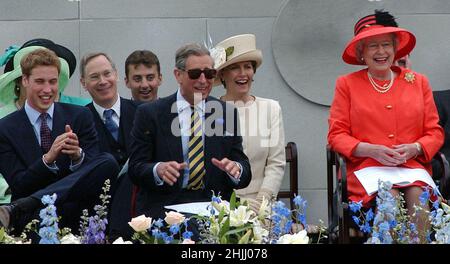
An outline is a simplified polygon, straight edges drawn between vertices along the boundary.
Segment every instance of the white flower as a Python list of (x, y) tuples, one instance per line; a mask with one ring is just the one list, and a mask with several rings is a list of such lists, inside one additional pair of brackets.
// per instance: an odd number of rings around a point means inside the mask
[(268, 236), (269, 235), (269, 231), (263, 228), (260, 222), (259, 221), (255, 221), (253, 227), (254, 240), (253, 243), (258, 243), (256, 244), (262, 243), (263, 238)]
[(280, 237), (278, 241), (278, 244), (308, 244), (309, 240), (306, 230), (303, 230), (293, 235), (289, 234), (286, 234)]
[(264, 196), (263, 199), (261, 203), (261, 205), (258, 212), (258, 219), (266, 219), (270, 214), (271, 208), (269, 204), (269, 200), (267, 200)]
[(132, 218), (131, 222), (128, 222), (129, 225), (137, 232), (145, 231), (146, 230), (150, 228), (152, 224), (152, 218), (148, 217), (147, 217), (144, 215), (140, 215), (140, 216), (133, 218)]
[(183, 244), (195, 244), (195, 241), (194, 241), (190, 239), (184, 239), (182, 243)]
[(169, 213), (165, 212), (166, 216), (164, 220), (170, 225), (176, 224), (180, 224), (181, 223), (185, 220), (185, 216), (182, 214), (177, 212), (171, 211)]
[(229, 214), (229, 206), (230, 206), (228, 201), (226, 201), (222, 200), (220, 203), (214, 202), (212, 202), (213, 207), (219, 212), (223, 209), (225, 213)]
[(132, 242), (130, 241), (124, 241), (122, 237), (120, 237), (116, 239), (112, 244), (132, 244)]
[(248, 223), (254, 213), (254, 212), (250, 210), (245, 206), (240, 205), (236, 210), (230, 212), (230, 226), (238, 227)]
[(214, 59), (214, 66), (216, 69), (224, 63), (226, 62), (226, 52), (224, 48), (219, 46), (218, 46), (211, 49), (210, 52), (211, 57)]
[(61, 238), (60, 242), (62, 243), (60, 244), (81, 244), (81, 242), (80, 238), (73, 235), (73, 234), (70, 233)]

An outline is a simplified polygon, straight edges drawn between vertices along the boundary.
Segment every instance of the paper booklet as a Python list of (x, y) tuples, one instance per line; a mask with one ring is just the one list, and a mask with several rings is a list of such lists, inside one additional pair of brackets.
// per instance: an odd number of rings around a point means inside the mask
[(166, 206), (163, 208), (174, 210), (181, 213), (187, 213), (195, 215), (207, 216), (211, 215), (211, 209), (213, 209), (216, 216), (219, 212), (215, 209), (211, 208), (211, 202), (194, 202), (192, 203), (177, 204), (173, 205)]
[(437, 188), (432, 178), (426, 170), (422, 169), (415, 169), (396, 167), (368, 167), (354, 172), (356, 176), (364, 188), (366, 192), (370, 195), (378, 191), (378, 181), (380, 180), (385, 182), (389, 181), (393, 184), (400, 185), (407, 185), (412, 183), (416, 181), (420, 181), (424, 182), (429, 185), (433, 188), (437, 190)]

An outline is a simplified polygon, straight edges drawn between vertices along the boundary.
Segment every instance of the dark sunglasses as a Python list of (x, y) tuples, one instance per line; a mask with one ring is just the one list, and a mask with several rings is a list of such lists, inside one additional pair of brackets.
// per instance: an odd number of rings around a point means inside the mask
[(217, 74), (217, 70), (213, 69), (206, 68), (203, 70), (196, 68), (197, 69), (184, 70), (182, 71), (186, 71), (190, 79), (194, 80), (199, 78), (203, 72), (203, 75), (204, 73), (206, 79), (213, 79), (215, 78)]

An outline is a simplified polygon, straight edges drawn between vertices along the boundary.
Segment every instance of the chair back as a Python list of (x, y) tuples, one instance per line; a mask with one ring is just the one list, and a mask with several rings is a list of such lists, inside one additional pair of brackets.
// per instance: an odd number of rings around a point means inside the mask
[(286, 198), (290, 199), (290, 203), (291, 209), (295, 207), (293, 201), (294, 195), (298, 195), (298, 155), (296, 143), (292, 142), (288, 142), (285, 147), (286, 157), (286, 166), (289, 172), (289, 191), (280, 191), (278, 194), (278, 198)]

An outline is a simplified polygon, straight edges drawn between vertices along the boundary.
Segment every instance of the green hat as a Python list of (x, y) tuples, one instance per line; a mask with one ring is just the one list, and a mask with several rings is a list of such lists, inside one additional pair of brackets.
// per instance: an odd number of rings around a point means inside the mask
[[(23, 57), (29, 53), (37, 49), (46, 49), (41, 46), (30, 46), (28, 47), (24, 47), (17, 51), (13, 58), (13, 70), (5, 73), (0, 76), (0, 103), (4, 104), (8, 104), (14, 101), (15, 95), (14, 91), (15, 87), (15, 81), (22, 76), (22, 70), (20, 66), (20, 62)], [(60, 73), (59, 78), (59, 91), (63, 92), (69, 81), (70, 73), (69, 66), (66, 60), (59, 57), (61, 65)]]

